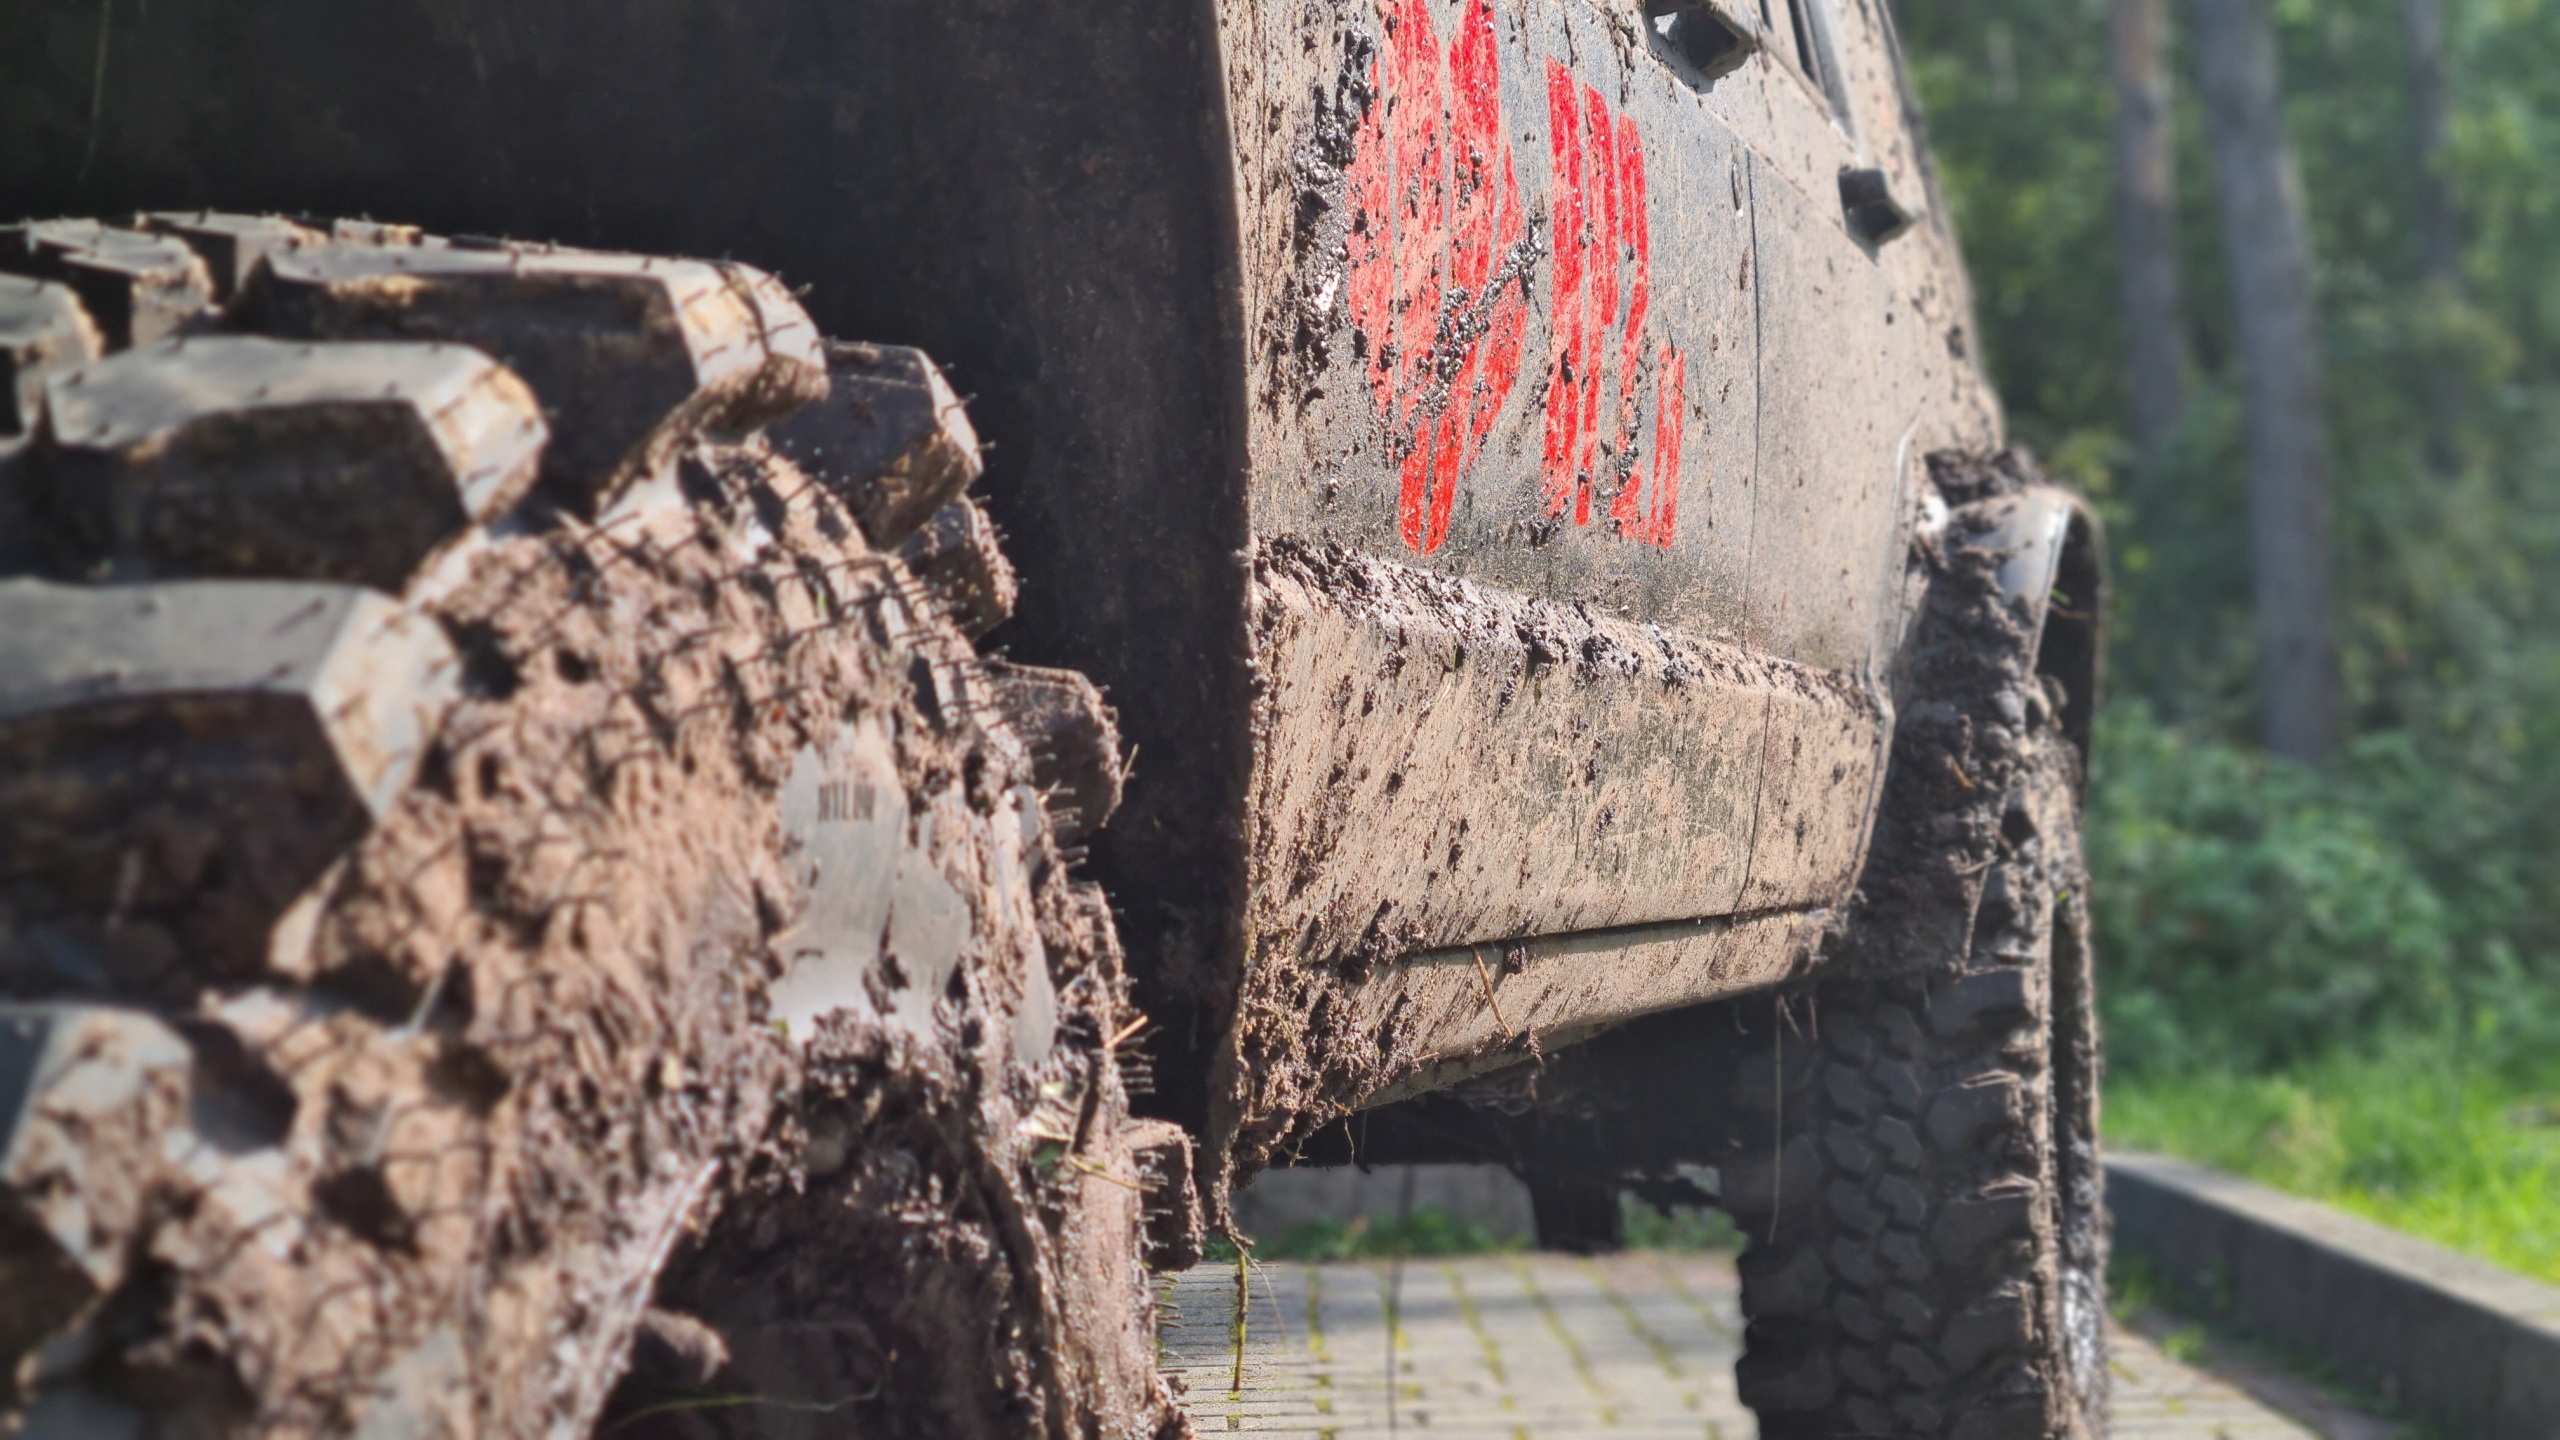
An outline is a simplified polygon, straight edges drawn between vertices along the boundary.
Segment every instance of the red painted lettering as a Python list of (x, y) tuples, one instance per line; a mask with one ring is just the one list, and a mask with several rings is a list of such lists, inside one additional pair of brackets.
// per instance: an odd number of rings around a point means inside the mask
[(1363, 366), (1399, 468), (1399, 534), (1408, 547), (1427, 554), (1445, 543), (1457, 488), (1517, 380), (1526, 316), (1523, 222), (1510, 143), (1501, 120), (1497, 49), (1491, 0), (1468, 0), (1444, 65), (1430, 0), (1385, 0), (1387, 41), (1373, 71), (1374, 100), (1360, 127), (1345, 189), (1352, 207), (1347, 303), (1368, 349)]
[[(1375, 97), (1361, 124), (1345, 187), (1352, 210), (1346, 297), (1364, 348), (1362, 364), (1398, 474), (1398, 534), (1411, 549), (1430, 554), (1447, 541), (1458, 489), (1518, 380), (1527, 322), (1524, 224), (1510, 141), (1503, 125), (1493, 0), (1466, 0), (1445, 52), (1432, 17), (1443, 0), (1383, 0), (1386, 40), (1371, 70)], [(1540, 491), (1545, 514), (1588, 526), (1599, 506), (1619, 536), (1669, 546), (1675, 533), (1686, 360), (1677, 348), (1651, 335), (1649, 214), (1643, 143), (1635, 122), (1554, 58), (1546, 64), (1553, 264)], [(1640, 412), (1649, 398), (1656, 409), (1649, 438)]]
[[(1639, 454), (1650, 312), (1649, 214), (1642, 140), (1632, 117), (1613, 115), (1599, 91), (1576, 85), (1563, 63), (1550, 59), (1548, 72), (1554, 265), (1551, 311), (1553, 329), (1541, 487), (1547, 514), (1590, 524), (1595, 490), (1607, 494), (1608, 517), (1621, 537), (1657, 545), (1671, 545), (1676, 527), (1685, 361), (1678, 349), (1665, 343), (1653, 359), (1655, 418), (1650, 457)], [(1614, 359), (1614, 405), (1602, 408), (1611, 388), (1605, 370)], [(1613, 356), (1608, 341), (1613, 330), (1619, 339)]]
[(1660, 354), (1651, 496), (1635, 538), (1659, 546), (1670, 546), (1674, 538), (1684, 429), (1685, 385), (1685, 354), (1666, 344)]
[(1587, 224), (1582, 148), (1574, 82), (1563, 62), (1550, 58), (1547, 73), (1550, 122), (1553, 268), (1551, 319), (1551, 377), (1547, 392), (1543, 484), (1548, 515), (1562, 515), (1573, 501), (1580, 458), (1579, 378), (1587, 369), (1583, 341), (1584, 244)]

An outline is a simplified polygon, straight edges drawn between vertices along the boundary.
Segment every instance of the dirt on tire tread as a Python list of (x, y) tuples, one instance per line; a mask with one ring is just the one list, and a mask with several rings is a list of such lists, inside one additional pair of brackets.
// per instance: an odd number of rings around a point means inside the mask
[[(1993, 553), (1968, 543), (1961, 507), (1940, 550), (1920, 637), (1921, 700), (1897, 730), (1892, 787), (1863, 898), (1835, 978), (1757, 1006), (1732, 1082), (1746, 1120), (1723, 1172), (1723, 1202), (1750, 1243), (1740, 1263), (1748, 1331), (1737, 1383), (1771, 1438), (1892, 1434), (1963, 1440), (2077, 1440), (2105, 1433), (2104, 1238), (2095, 1147), (2095, 1051), (2079, 809), (2082, 759), (2061, 731), (2057, 698), (2031, 670), (2030, 629), (1992, 580)], [(2015, 487), (2020, 461), (1933, 466), (1958, 504)]]
[[(359, 1433), (396, 1414), (409, 1435), (581, 1432), (609, 1413), (619, 1433), (788, 1433), (858, 1403), (868, 1434), (1171, 1433), (1182, 1424), (1153, 1368), (1140, 1248), (1163, 1193), (1162, 1138), (1133, 1125), (1113, 1045), (1133, 1016), (1108, 910), (1074, 877), (1038, 799), (1054, 750), (1015, 734), (965, 633), (896, 557), (873, 551), (839, 494), (855, 480), (793, 465), (754, 432), (823, 387), (815, 332), (779, 283), (747, 267), (440, 240), (402, 227), (155, 216), (161, 235), (69, 222), (0, 231), (0, 268), (131, 278), (97, 328), (110, 347), (265, 324), (277, 262), (390, 246), (467, 280), (467, 302), (413, 323), (399, 306), (373, 316), (396, 349), (487, 339), (503, 363), (515, 294), (541, 309), (594, 273), (642, 289), (671, 272), (741, 360), (658, 387), (660, 413), (585, 414), (631, 345), (547, 355), (533, 390), (584, 446), (552, 491), (492, 501), (362, 574), (451, 640), (441, 679), (461, 696), (314, 881), (266, 899), (224, 964), (185, 940), (198, 909), (223, 890), (217, 835), (183, 813), (129, 831), (155, 887), (64, 888), (13, 852), (0, 861), (0, 1088), (25, 1092), (0, 1128), (0, 1282), (39, 1322), (5, 1329), (0, 1424), (116, 1423), (144, 1436)], [(905, 1001), (909, 972), (870, 935), (861, 986), (809, 1026), (777, 1025), (768, 997), (804, 960), (811, 837), (785, 821), (781, 795), (795, 768), (857, 730), (880, 737), (900, 816), (893, 861), (959, 898), (939, 986)], [(296, 574), (331, 560), (127, 550), (135, 576)], [(61, 457), (41, 412), (0, 470), (12, 501), (46, 485)], [(778, 1296), (840, 1343), (797, 1353), (756, 1329)], [(1116, 794), (1118, 755), (1076, 752), (1084, 790)], [(202, 747), (183, 719), (118, 746)], [(62, 580), (95, 580), (94, 546), (62, 565)], [(157, 989), (115, 983), (131, 966), (156, 966)], [(741, 1390), (795, 1404), (700, 1404)], [(308, 331), (346, 330), (316, 301)]]

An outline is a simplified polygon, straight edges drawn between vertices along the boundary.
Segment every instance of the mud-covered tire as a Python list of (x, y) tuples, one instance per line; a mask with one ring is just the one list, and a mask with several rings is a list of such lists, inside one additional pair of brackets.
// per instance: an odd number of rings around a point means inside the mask
[(1757, 1008), (1735, 1085), (1766, 1129), (1723, 1169), (1723, 1202), (1749, 1240), (1740, 1264), (1748, 1336), (1737, 1384), (1769, 1440), (1885, 1435), (1971, 1440), (2082, 1440), (2106, 1433), (2105, 1239), (2097, 1155), (2097, 1060), (2079, 815), (2080, 758), (2049, 720), (2024, 736), (2000, 814), (2000, 836), (1965, 953), (1899, 979), (1831, 982)]
[[(961, 489), (978, 473), (976, 441), (933, 365), (917, 352), (824, 345), (790, 293), (751, 266), (438, 238), (400, 227), (193, 214), (0, 226), (0, 1151), (0, 1429), (11, 1433), (561, 1435), (610, 1415), (617, 1434), (786, 1432), (827, 1415), (875, 1435), (1145, 1434), (1180, 1424), (1154, 1371), (1142, 1252), (1189, 1190), (1187, 1141), (1131, 1119), (1112, 1046), (1136, 1029), (1107, 906), (1072, 874), (1060, 832), (1098, 826), (1119, 794), (1112, 718), (1082, 677), (979, 660), (970, 641), (1010, 610), (1011, 576)], [(829, 404), (846, 382), (916, 392), (893, 435), (863, 429), (868, 406), (824, 416), (859, 462), (784, 455), (762, 428)], [(795, 1352), (777, 1332), (828, 1332)]]

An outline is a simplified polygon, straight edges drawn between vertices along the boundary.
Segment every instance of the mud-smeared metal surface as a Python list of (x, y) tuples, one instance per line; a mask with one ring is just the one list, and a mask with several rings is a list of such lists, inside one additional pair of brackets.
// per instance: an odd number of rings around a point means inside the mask
[(1548, 596), (1602, 597), (1636, 617), (1826, 667), (1854, 667), (1889, 645), (1893, 622), (1872, 582), (1893, 570), (1920, 452), (1996, 442), (1997, 410), (1960, 344), (1967, 302), (1950, 236), (1925, 230), (1883, 247), (1862, 245), (1842, 227), (1838, 173), (1880, 164), (1897, 198), (1927, 193), (1899, 103), (1885, 20), (1842, 12), (1814, 85), (1792, 43), (1771, 46), (1710, 82), (1633, 6), (1365, 1), (1288, 8), (1228, 0), (1221, 6), (1252, 384), (1253, 518), (1257, 532), (1325, 533), (1379, 555)]
[[(1679, 936), (1605, 936), (1614, 927), (1725, 916), (1746, 908), (1791, 916), (1839, 902), (1853, 881), (1863, 832), (1857, 825), (1802, 826), (1797, 817), (1861, 816), (1874, 784), (1882, 717), (1870, 696), (1839, 678), (1575, 604), (1559, 604), (1371, 558), (1339, 546), (1279, 537), (1256, 549), (1257, 753), (1252, 943), (1215, 1104), (1239, 1176), (1281, 1144), (1437, 1062), (1531, 1049), (1541, 1034), (1610, 1022), (1792, 974), (1808, 939), (1798, 925), (1697, 927)], [(1417, 953), (1482, 943), (1489, 960), (1479, 964)], [(1540, 945), (1554, 936), (1588, 937), (1590, 944)]]
[[(1931, 479), (1953, 514), (1915, 535), (1910, 561), (1915, 586), (1925, 586), (1924, 608), (1893, 686), (1900, 701), (1876, 829), (1855, 884), (1824, 942), (1824, 974), (1880, 976), (1929, 968), (1963, 953), (2002, 848), (2001, 812), (2019, 785), (2023, 738), (2077, 699), (2038, 667), (2037, 614), (2005, 593), (1997, 580), (2005, 552), (1971, 529), (1969, 506), (2045, 483), (2030, 457), (2014, 451), (1983, 455), (1944, 451), (1928, 458)], [(1713, 1057), (1740, 1033), (1723, 1006), (1646, 1018), (1614, 1033), (1607, 1053), (1577, 1050), (1551, 1056), (1544, 1065), (1469, 1083), (1454, 1094), (1378, 1112), (1365, 1132), (1380, 1155), (1481, 1158), (1559, 1169), (1617, 1167), (1665, 1180), (1675, 1162), (1711, 1160), (1724, 1131), (1700, 1118), (1718, 1110), (1724, 1078)], [(1667, 1110), (1658, 1097), (1672, 1091), (1696, 1092), (1698, 1104)], [(1485, 1118), (1506, 1113), (1529, 1117), (1521, 1126)], [(2093, 1052), (2068, 1062), (2092, 1074)], [(1767, 999), (1746, 1000), (1765, 1018)], [(2075, 602), (2101, 603), (2094, 590)]]
[[(128, 1085), (66, 1084), (32, 1097), (35, 1117), (87, 1125), (77, 1176), (47, 1193), (85, 1209), (93, 1243), (120, 1266), (9, 1266), (9, 1303), (45, 1317), (34, 1334), (8, 1325), (21, 1421), (141, 1421), (141, 1434), (533, 1435), (581, 1432), (604, 1410), (638, 1334), (651, 1337), (611, 1414), (684, 1402), (622, 1429), (767, 1429), (803, 1402), (868, 1435), (1151, 1433), (1177, 1424), (1146, 1352), (1138, 1182), (1113, 1044), (1132, 1020), (1107, 912), (1071, 878), (1030, 797), (1031, 756), (975, 713), (972, 651), (896, 561), (873, 553), (827, 491), (760, 446), (694, 448), (604, 517), (484, 541), (412, 588), (455, 639), (467, 693), (420, 764), (418, 782), (279, 930), (263, 962), (144, 1032), (90, 1024), (64, 1043)], [(820, 837), (793, 798), (813, 763), (850, 777), (821, 810), (901, 815), (884, 851), (906, 908), (863, 936), (811, 897)], [(0, 915), (12, 991), (45, 990), (78, 1020), (114, 997), (65, 997)], [(829, 1338), (818, 1352), (775, 1341), (773, 1326), (810, 1323)], [(831, 988), (824, 961), (852, 956), (851, 986)]]

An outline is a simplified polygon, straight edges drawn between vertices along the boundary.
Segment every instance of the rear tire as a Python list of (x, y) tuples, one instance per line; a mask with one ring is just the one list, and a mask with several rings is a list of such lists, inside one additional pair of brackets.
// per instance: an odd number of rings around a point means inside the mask
[(1748, 1331), (1738, 1384), (1768, 1440), (1891, 1435), (1971, 1440), (2102, 1436), (2107, 1395), (2104, 1226), (2097, 1152), (2097, 1059), (2079, 817), (2079, 757), (2051, 723), (2029, 736), (2001, 816), (2002, 850), (1991, 866), (1967, 951), (1923, 972), (1889, 980), (1832, 982), (1755, 1009), (1756, 1047), (1742, 1058), (1737, 1085), (1780, 1100), (1766, 1112), (1765, 1140), (1725, 1167), (1723, 1202), (1750, 1242), (1740, 1264)]

